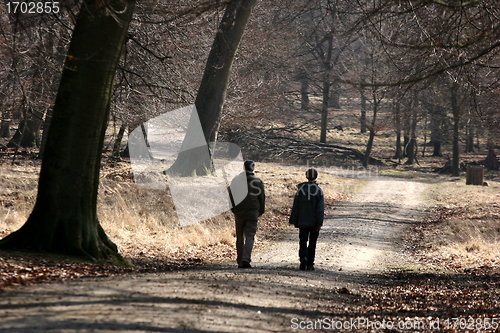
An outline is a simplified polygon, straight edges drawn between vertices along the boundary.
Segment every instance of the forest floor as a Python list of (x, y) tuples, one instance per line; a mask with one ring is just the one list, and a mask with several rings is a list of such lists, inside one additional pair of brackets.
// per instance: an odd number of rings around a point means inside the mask
[[(253, 269), (237, 269), (233, 260), (223, 260), (211, 264), (197, 265), (151, 273), (101, 271), (105, 278), (90, 277), (5, 289), (0, 298), (0, 332), (275, 332), (348, 330), (370, 332), (382, 329), (394, 332), (412, 331), (427, 332), (478, 331), (496, 331), (500, 317), (500, 285), (498, 252), (473, 267), (464, 262), (465, 255), (445, 258), (451, 251), (439, 253), (448, 242), (439, 230), (450, 215), (465, 218), (467, 214), (478, 214), (464, 197), (477, 198), (478, 188), (462, 191), (458, 204), (448, 202), (457, 188), (401, 177), (368, 177), (351, 197), (328, 206), (325, 223), (319, 238), (315, 271), (299, 271), (297, 262), (298, 236), (294, 228), (281, 228), (278, 237), (257, 248), (253, 256)], [(494, 210), (482, 215), (482, 219), (498, 218), (498, 184), (494, 183), (485, 195), (496, 203), (484, 203)], [(448, 199), (444, 207), (435, 204), (444, 198)], [(464, 251), (472, 254), (482, 249), (474, 248)], [(431, 234), (437, 237), (437, 241), (432, 240)]]

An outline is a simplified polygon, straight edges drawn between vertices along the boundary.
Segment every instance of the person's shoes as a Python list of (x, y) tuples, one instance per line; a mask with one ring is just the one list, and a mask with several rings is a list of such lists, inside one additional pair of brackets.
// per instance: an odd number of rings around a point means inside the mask
[(314, 266), (312, 265), (307, 265), (307, 270), (315, 270)]
[(306, 268), (307, 262), (307, 260), (308, 262), (307, 257), (303, 257), (302, 259), (301, 257), (299, 269), (301, 270), (305, 270)]
[(250, 268), (252, 267), (250, 263), (245, 261), (240, 265), (238, 265), (238, 268)]

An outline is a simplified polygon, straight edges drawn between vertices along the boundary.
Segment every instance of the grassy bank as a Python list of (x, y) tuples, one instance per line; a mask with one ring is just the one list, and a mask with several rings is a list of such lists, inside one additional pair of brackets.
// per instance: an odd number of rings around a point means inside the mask
[(414, 228), (408, 238), (408, 251), (421, 262), (458, 272), (477, 270), (500, 272), (500, 183), (491, 180), (488, 186), (479, 186), (465, 185), (465, 180), (447, 177), (435, 182), (430, 186), (428, 198), (433, 207), (428, 217), (420, 224)]

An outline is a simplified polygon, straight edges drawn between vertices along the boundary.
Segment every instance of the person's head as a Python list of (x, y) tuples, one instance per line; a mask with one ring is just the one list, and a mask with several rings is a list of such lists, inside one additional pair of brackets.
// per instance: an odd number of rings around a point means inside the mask
[(318, 173), (316, 169), (312, 168), (311, 168), (306, 171), (306, 178), (310, 181), (314, 181), (318, 177)]
[(244, 167), (245, 171), (253, 172), (255, 167), (255, 163), (253, 161), (249, 160), (248, 160), (244, 162)]

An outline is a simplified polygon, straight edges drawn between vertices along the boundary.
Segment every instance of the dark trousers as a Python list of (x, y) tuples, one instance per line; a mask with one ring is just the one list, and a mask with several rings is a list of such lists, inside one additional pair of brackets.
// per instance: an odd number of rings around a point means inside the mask
[(257, 227), (257, 220), (252, 220), (235, 217), (236, 231), (236, 238), (237, 258), (237, 262), (240, 266), (244, 261), (250, 263), (251, 261), (251, 255), (254, 243), (254, 238), (256, 233)]
[[(307, 262), (306, 262), (309, 267), (314, 265), (316, 245), (319, 234), (319, 231), (317, 231), (317, 226), (312, 228), (300, 228), (299, 237), (299, 256), (302, 263), (307, 257)], [(309, 240), (309, 245), (308, 243)]]

